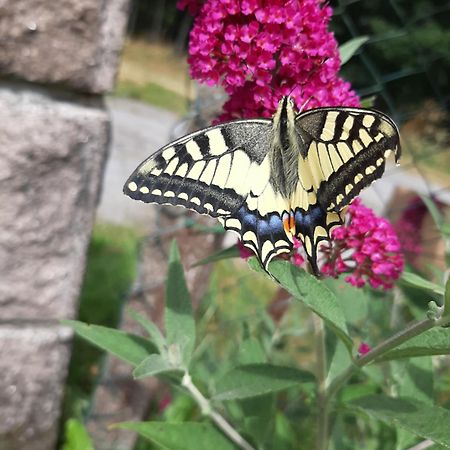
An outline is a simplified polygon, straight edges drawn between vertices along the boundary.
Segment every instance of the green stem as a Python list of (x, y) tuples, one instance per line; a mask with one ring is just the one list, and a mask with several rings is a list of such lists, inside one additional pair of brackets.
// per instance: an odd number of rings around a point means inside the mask
[(318, 381), (317, 394), (317, 405), (318, 409), (317, 420), (317, 433), (316, 440), (317, 450), (326, 450), (328, 446), (329, 410), (329, 405), (327, 399), (327, 387), (326, 383), (327, 375), (325, 336), (324, 321), (318, 315), (314, 314), (313, 317), (315, 344), (316, 348), (317, 366), (316, 376)]
[(226, 420), (226, 419), (213, 409), (208, 399), (203, 395), (192, 381), (192, 379), (189, 373), (186, 371), (182, 379), (182, 384), (189, 392), (200, 408), (203, 414), (209, 417), (224, 434), (242, 450), (255, 450)]
[(327, 401), (329, 402), (340, 389), (351, 377), (355, 372), (364, 366), (372, 362), (387, 352), (414, 337), (430, 329), (439, 324), (439, 322), (434, 319), (425, 319), (410, 324), (403, 330), (395, 334), (375, 347), (366, 354), (354, 360), (354, 364), (350, 366), (338, 377), (337, 377), (329, 387), (327, 394)]

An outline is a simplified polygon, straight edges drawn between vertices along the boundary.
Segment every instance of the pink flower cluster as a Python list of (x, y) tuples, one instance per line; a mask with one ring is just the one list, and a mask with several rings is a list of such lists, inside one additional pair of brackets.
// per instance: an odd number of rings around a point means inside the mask
[(386, 289), (392, 288), (394, 281), (398, 279), (404, 267), (404, 260), (399, 240), (391, 224), (387, 219), (376, 216), (372, 210), (362, 205), (359, 198), (353, 201), (348, 210), (349, 221), (347, 225), (336, 228), (332, 231), (333, 245), (320, 248), (326, 259), (321, 269), (323, 274), (335, 277), (343, 273), (351, 273), (344, 278), (345, 280), (355, 286), (362, 287), (368, 282), (373, 288), (382, 287)]
[(322, 106), (359, 106), (359, 99), (348, 83), (337, 76), (340, 66), (338, 47), (333, 35), (327, 28), (332, 12), (331, 8), (322, 4), (321, 0), (206, 0), (199, 11), (199, 0), (179, 0), (178, 7), (185, 7), (197, 14), (189, 41), (189, 61), (192, 78), (213, 85), (222, 84), (229, 97), (220, 120), (256, 117), (270, 117), (274, 112), (282, 95), (291, 95), (299, 107), (307, 103), (307, 109)]
[[(393, 227), (387, 219), (376, 216), (372, 210), (361, 204), (360, 198), (356, 198), (348, 209), (348, 223), (333, 230), (331, 243), (322, 245), (319, 249), (320, 258), (323, 262), (321, 269), (323, 275), (337, 278), (340, 274), (350, 274), (345, 277), (345, 281), (357, 287), (363, 287), (368, 282), (371, 287), (389, 289), (393, 287), (394, 282), (398, 279), (404, 268), (404, 260), (399, 239), (396, 234)], [(302, 266), (305, 260), (301, 252), (302, 244), (298, 239), (294, 238), (293, 252), (289, 255), (279, 255), (284, 259), (290, 259), (291, 263), (297, 266)], [(237, 241), (241, 258), (246, 259), (254, 253), (246, 248), (241, 241)]]

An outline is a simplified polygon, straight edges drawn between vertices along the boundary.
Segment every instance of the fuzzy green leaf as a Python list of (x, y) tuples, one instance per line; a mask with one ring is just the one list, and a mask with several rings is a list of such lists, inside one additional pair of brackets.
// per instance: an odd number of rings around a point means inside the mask
[(443, 315), (446, 316), (450, 314), (450, 276), (447, 280), (445, 288), (444, 299), (444, 310)]
[(194, 449), (199, 450), (235, 450), (235, 446), (209, 423), (186, 422), (180, 423), (156, 422), (125, 422), (116, 425), (117, 428), (126, 429), (135, 431), (140, 435), (167, 450), (190, 450)]
[(219, 261), (225, 259), (239, 257), (240, 253), (238, 248), (235, 244), (227, 248), (222, 249), (203, 259), (202, 259), (194, 264), (193, 267)]
[(170, 351), (175, 358), (179, 357), (179, 361), (173, 361), (174, 365), (183, 365), (188, 367), (195, 343), (195, 324), (193, 316), (190, 296), (186, 284), (183, 267), (180, 260), (180, 256), (176, 241), (172, 241), (169, 259), (168, 275), (167, 279), (166, 288), (165, 326), (167, 343)]
[(403, 358), (425, 356), (450, 354), (450, 328), (437, 327), (428, 330), (421, 334), (416, 336), (376, 359), (375, 362), (378, 362)]
[(217, 383), (217, 391), (214, 400), (228, 400), (248, 398), (279, 391), (294, 386), (314, 381), (314, 376), (309, 372), (304, 371), (288, 367), (277, 366), (268, 364), (248, 364), (234, 368), (222, 377)]
[(440, 295), (444, 295), (444, 288), (441, 286), (431, 282), (427, 280), (416, 274), (408, 272), (404, 272), (401, 277), (401, 279), (404, 283), (422, 290), (432, 292)]
[[(409, 397), (427, 404), (433, 406), (434, 390), (434, 385), (432, 357), (428, 357), (410, 358), (412, 359), (392, 361), (390, 364), (391, 372), (391, 377), (394, 383), (392, 389), (401, 397)], [(405, 449), (410, 447), (417, 441), (417, 436), (402, 428), (397, 428), (397, 449)]]
[(171, 365), (169, 361), (160, 355), (156, 354), (152, 354), (146, 358), (134, 369), (133, 374), (134, 378), (137, 379), (154, 376), (161, 374), (175, 371), (180, 369)]
[(127, 333), (122, 331), (95, 325), (88, 325), (79, 321), (67, 320), (63, 320), (61, 323), (73, 328), (76, 333), (96, 346), (111, 353), (124, 361), (129, 363), (134, 366), (139, 365), (149, 354), (158, 352), (156, 348), (152, 342), (139, 336)]
[(266, 363), (266, 356), (263, 348), (260, 342), (256, 338), (250, 337), (243, 340), (239, 346), (238, 354), (237, 359), (239, 365), (251, 364)]
[[(299, 268), (286, 261), (278, 261), (270, 262), (269, 271), (281, 285), (285, 289), (297, 299), (301, 301), (324, 320), (327, 324), (344, 343), (350, 352), (353, 346), (353, 342), (348, 333), (347, 327), (344, 314), (335, 294), (321, 281)], [(253, 269), (261, 272), (263, 271), (258, 262), (254, 259), (250, 259), (249, 264)], [(355, 296), (357, 291), (355, 288)]]
[(339, 50), (341, 62), (341, 66), (348, 62), (352, 57), (360, 48), (363, 44), (369, 40), (369, 36), (359, 36), (348, 41), (343, 44), (339, 47)]
[(141, 314), (133, 310), (128, 309), (128, 313), (135, 321), (139, 323), (142, 327), (149, 335), (154, 343), (157, 347), (160, 353), (162, 353), (164, 349), (166, 344), (165, 339), (161, 332), (154, 322), (152, 322), (145, 317)]
[(404, 429), (424, 438), (429, 439), (446, 448), (450, 448), (450, 411), (441, 407), (429, 405), (411, 398), (392, 398), (382, 395), (374, 395), (355, 400), (349, 404), (373, 417), (390, 425), (393, 425)]

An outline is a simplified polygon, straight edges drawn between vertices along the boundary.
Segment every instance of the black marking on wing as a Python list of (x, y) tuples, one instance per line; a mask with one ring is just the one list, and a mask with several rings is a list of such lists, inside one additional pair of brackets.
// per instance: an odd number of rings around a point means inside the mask
[[(234, 211), (244, 202), (245, 198), (239, 195), (233, 189), (224, 189), (195, 180), (175, 176), (171, 176), (164, 173), (158, 176), (153, 176), (145, 177), (140, 174), (135, 175), (131, 180), (139, 187), (134, 191), (127, 189), (126, 195), (133, 199), (142, 201), (147, 203), (170, 204), (176, 206), (182, 206), (196, 211), (201, 214), (206, 214), (216, 218), (225, 215), (219, 213), (215, 210), (211, 211), (204, 207), (205, 204), (220, 205), (221, 210)], [(167, 197), (157, 194), (152, 194), (152, 191), (165, 189), (167, 193), (167, 185), (176, 196)], [(177, 197), (180, 192), (189, 192), (188, 200)], [(203, 198), (203, 202), (198, 205), (189, 200), (196, 197)], [(151, 186), (148, 193), (141, 193), (140, 188), (144, 186), (146, 187)]]
[[(318, 275), (320, 273), (317, 262), (317, 249), (320, 242), (324, 240), (329, 240), (331, 230), (335, 227), (343, 224), (344, 210), (337, 214), (332, 213), (335, 217), (330, 221), (330, 214), (318, 204), (310, 205), (306, 211), (301, 208), (296, 208), (294, 213), (296, 232), (296, 236), (302, 235), (301, 241), (303, 245), (306, 254), (313, 270), (314, 274)], [(316, 231), (320, 226), (325, 230), (326, 234), (322, 234), (316, 235)], [(309, 250), (306, 244), (307, 237), (310, 241), (311, 247)]]
[(194, 142), (198, 145), (201, 153), (202, 153), (203, 157), (203, 158), (208, 157), (209, 151), (210, 146), (209, 139), (206, 134), (199, 134), (193, 138)]
[[(282, 216), (277, 212), (271, 212), (262, 217), (257, 210), (250, 210), (244, 202), (236, 212), (222, 220), (225, 229), (237, 233), (240, 237), (244, 245), (252, 250), (256, 255), (266, 270), (271, 259), (277, 254), (284, 252), (290, 252), (293, 248), (293, 244), (288, 240), (284, 229)], [(265, 242), (270, 242), (273, 248), (264, 253), (263, 249)], [(253, 233), (256, 242), (249, 238), (244, 237), (247, 232)], [(232, 225), (235, 221), (239, 222), (239, 226)]]
[[(235, 159), (236, 152), (240, 151), (246, 155), (250, 164), (247, 170), (254, 164), (260, 165), (269, 150), (270, 144), (271, 120), (254, 120), (236, 121), (207, 128), (185, 136), (167, 145), (139, 165), (124, 185), (124, 193), (131, 198), (149, 203), (179, 205), (213, 217), (227, 216), (238, 209), (252, 189), (252, 183), (248, 181), (246, 169), (242, 168), (242, 173), (228, 181)], [(214, 180), (221, 160), (227, 156), (232, 162), (222, 164), (220, 170), (226, 179), (225, 185)], [(196, 164), (204, 164), (203, 168)], [(215, 142), (219, 147), (214, 148)]]
[[(327, 181), (321, 183), (317, 192), (317, 198), (322, 207), (330, 211), (338, 211), (348, 204), (366, 187), (383, 175), (385, 168), (385, 162), (384, 153), (387, 148), (395, 148), (390, 145), (395, 145), (395, 140), (391, 139), (387, 139), (378, 143), (374, 142), (365, 149), (356, 155), (349, 161), (341, 166), (338, 170), (331, 174)], [(338, 194), (343, 194), (343, 199), (334, 207), (329, 206), (336, 203), (336, 198)], [(345, 193), (345, 186), (350, 183), (354, 186), (349, 194)], [(355, 176), (362, 174), (363, 177), (359, 183), (354, 183)], [(372, 173), (365, 173), (366, 169), (371, 166), (375, 168)], [(380, 165), (376, 165), (376, 161), (383, 157), (383, 161)]]

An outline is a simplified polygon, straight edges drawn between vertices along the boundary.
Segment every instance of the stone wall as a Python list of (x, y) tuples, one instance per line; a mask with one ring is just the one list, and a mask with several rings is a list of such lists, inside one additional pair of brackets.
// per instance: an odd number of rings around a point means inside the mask
[(92, 226), (109, 140), (110, 126), (109, 117), (103, 103), (102, 94), (112, 90), (127, 19), (128, 0), (24, 0), (0, 1), (0, 375), (0, 449), (5, 450), (50, 450), (55, 447), (64, 384), (70, 352), (71, 331), (59, 324), (60, 319), (74, 317), (84, 268), (86, 251)]

